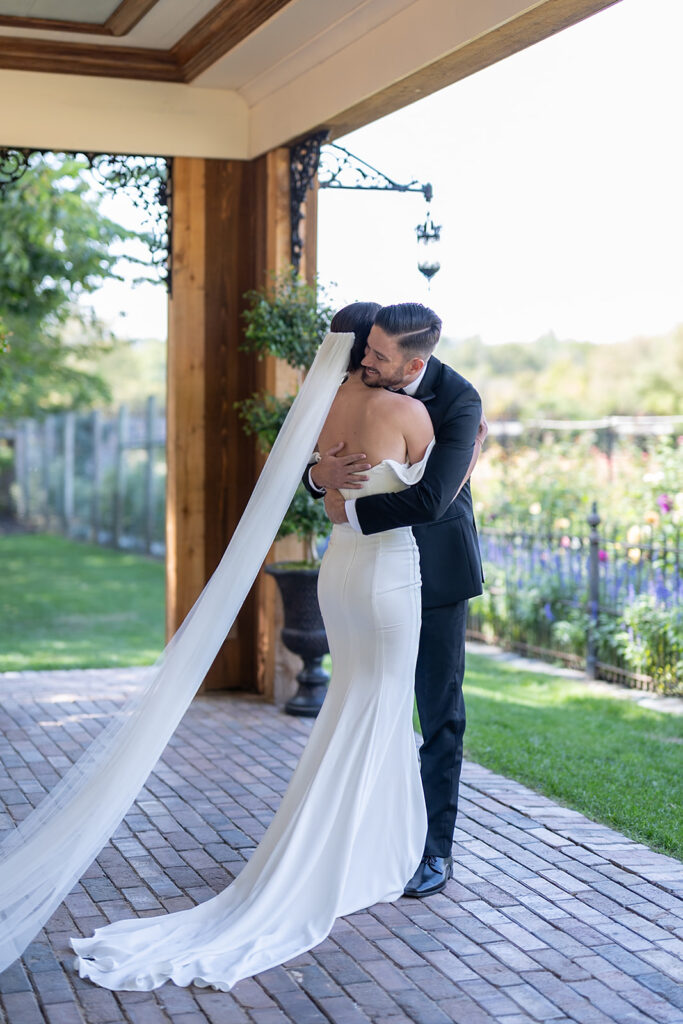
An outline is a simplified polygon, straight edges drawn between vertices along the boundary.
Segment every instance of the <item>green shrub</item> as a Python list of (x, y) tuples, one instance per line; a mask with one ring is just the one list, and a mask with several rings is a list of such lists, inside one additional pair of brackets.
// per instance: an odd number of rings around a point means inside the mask
[[(246, 326), (242, 350), (255, 353), (260, 358), (270, 355), (284, 360), (293, 368), (303, 370), (309, 368), (328, 328), (334, 310), (327, 304), (325, 293), (316, 285), (309, 285), (300, 279), (292, 267), (280, 275), (272, 277), (266, 289), (249, 291), (244, 295), (249, 307), (242, 313)], [(246, 435), (255, 436), (261, 452), (269, 452), (295, 397), (280, 398), (264, 393), (235, 404)], [(307, 541), (313, 558), (317, 558), (316, 539), (329, 533), (330, 527), (322, 502), (311, 497), (304, 487), (300, 485), (278, 531), (277, 540), (293, 534)]]
[(619, 626), (613, 635), (613, 645), (632, 671), (652, 678), (661, 689), (674, 689), (679, 681), (683, 684), (683, 610), (679, 607), (663, 607), (651, 595), (641, 595), (624, 609)]

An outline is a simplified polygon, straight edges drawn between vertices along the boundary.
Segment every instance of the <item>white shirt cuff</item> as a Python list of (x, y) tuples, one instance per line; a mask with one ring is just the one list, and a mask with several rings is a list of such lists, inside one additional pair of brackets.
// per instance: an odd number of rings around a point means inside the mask
[(345, 510), (349, 525), (357, 532), (362, 533), (357, 515), (356, 508), (356, 499), (349, 499), (345, 501)]
[(311, 487), (317, 494), (322, 495), (326, 494), (326, 490), (317, 486), (313, 480), (311, 476), (311, 471), (314, 466), (310, 466), (308, 473), (308, 480)]

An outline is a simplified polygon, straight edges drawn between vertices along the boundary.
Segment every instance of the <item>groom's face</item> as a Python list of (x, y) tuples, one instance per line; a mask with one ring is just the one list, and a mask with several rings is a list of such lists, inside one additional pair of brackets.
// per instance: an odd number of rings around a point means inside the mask
[(404, 386), (416, 377), (425, 361), (408, 357), (395, 338), (387, 334), (377, 326), (373, 326), (369, 334), (364, 357), (361, 363), (361, 376), (364, 384), (371, 387), (399, 388)]

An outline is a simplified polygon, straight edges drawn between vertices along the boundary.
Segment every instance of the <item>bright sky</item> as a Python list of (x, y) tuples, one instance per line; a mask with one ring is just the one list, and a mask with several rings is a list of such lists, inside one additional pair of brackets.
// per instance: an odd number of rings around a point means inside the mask
[[(530, 341), (551, 330), (559, 337), (605, 342), (666, 331), (683, 321), (683, 236), (681, 99), (683, 95), (683, 2), (679, 0), (622, 0), (608, 10), (338, 141), (397, 181), (430, 181), (434, 188), (433, 217), (443, 228), (440, 258), (442, 266), (429, 291), (418, 269), (414, 226), (424, 219), (425, 205), (421, 195), (322, 190), (320, 195), (318, 264), (322, 282), (336, 282), (333, 294), (338, 305), (363, 297), (385, 303), (409, 300), (428, 302), (444, 318), (444, 334), (454, 337), (479, 335), (487, 342)], [(127, 319), (115, 321), (117, 332), (131, 336), (165, 336), (165, 299), (159, 288), (123, 293), (111, 283), (97, 302), (98, 310), (111, 319), (116, 310), (127, 306)]]

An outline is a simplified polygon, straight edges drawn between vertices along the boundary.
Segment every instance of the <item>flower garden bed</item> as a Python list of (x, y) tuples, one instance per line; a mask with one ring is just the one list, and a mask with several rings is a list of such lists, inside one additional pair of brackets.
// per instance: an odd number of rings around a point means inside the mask
[[(608, 455), (582, 440), (561, 444), (547, 439), (536, 448), (508, 451), (495, 444), (487, 453), (474, 484), (486, 578), (485, 594), (470, 605), (470, 635), (527, 653), (582, 667), (591, 653), (599, 677), (667, 692), (683, 692), (683, 560), (681, 556), (681, 523), (683, 519), (683, 447), (677, 442), (660, 442), (649, 450), (626, 444)], [(592, 501), (598, 501), (600, 521), (592, 532), (587, 521)]]

